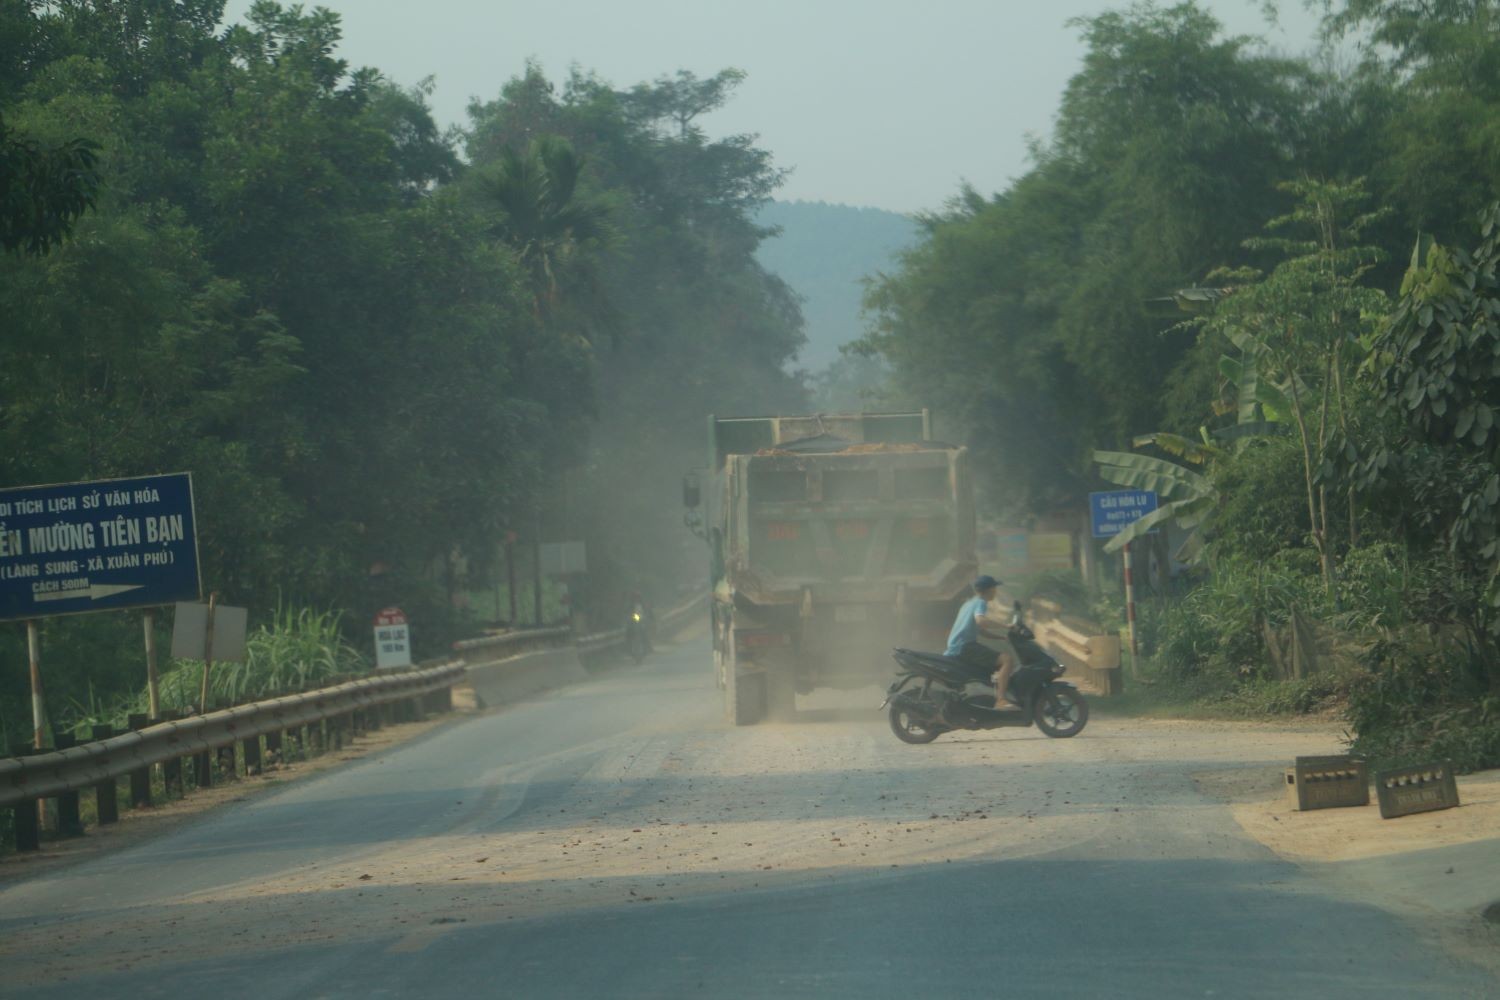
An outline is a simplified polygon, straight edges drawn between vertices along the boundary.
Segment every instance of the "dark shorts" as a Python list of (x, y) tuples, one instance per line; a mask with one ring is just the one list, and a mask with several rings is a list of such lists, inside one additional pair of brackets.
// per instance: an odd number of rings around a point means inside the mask
[(999, 652), (978, 642), (969, 642), (964, 645), (956, 658), (969, 670), (976, 674), (977, 678), (987, 682), (996, 670)]

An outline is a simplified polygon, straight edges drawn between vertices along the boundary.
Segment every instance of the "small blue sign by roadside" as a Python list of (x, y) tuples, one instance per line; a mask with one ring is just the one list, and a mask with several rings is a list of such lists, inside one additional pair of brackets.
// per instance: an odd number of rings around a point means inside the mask
[[(1119, 491), (1093, 492), (1089, 494), (1089, 501), (1093, 538), (1114, 537), (1125, 527), (1158, 509), (1158, 494), (1153, 491), (1125, 490)], [(1148, 533), (1155, 533), (1156, 529), (1152, 528)]]
[(181, 473), (124, 479), (0, 489), (0, 620), (20, 620), (194, 601), (201, 597), (191, 475)]

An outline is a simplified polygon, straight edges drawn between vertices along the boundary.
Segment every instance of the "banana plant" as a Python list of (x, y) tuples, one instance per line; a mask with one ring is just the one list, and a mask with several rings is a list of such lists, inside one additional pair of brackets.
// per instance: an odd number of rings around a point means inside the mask
[(1289, 393), (1305, 394), (1306, 386), (1298, 379), (1289, 380), (1285, 386), (1276, 385), (1263, 376), (1262, 369), (1269, 355), (1269, 349), (1261, 340), (1243, 331), (1231, 331), (1230, 338), (1241, 353), (1239, 358), (1221, 355), (1218, 366), (1220, 373), (1234, 390), (1234, 403), (1216, 405), (1215, 410), (1221, 414), (1235, 412), (1236, 424), (1215, 431), (1214, 436), (1218, 441), (1233, 442), (1238, 451), (1252, 438), (1277, 436), (1288, 433), (1293, 406)]

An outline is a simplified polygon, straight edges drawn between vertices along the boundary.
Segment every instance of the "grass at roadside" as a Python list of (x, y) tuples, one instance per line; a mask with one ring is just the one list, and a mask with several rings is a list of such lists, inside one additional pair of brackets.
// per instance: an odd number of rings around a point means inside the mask
[(1222, 720), (1343, 720), (1345, 704), (1334, 685), (1318, 678), (1301, 681), (1251, 681), (1230, 689), (1163, 678), (1133, 680), (1126, 674), (1123, 694), (1114, 697), (1093, 699), (1090, 704), (1101, 715), (1165, 719)]

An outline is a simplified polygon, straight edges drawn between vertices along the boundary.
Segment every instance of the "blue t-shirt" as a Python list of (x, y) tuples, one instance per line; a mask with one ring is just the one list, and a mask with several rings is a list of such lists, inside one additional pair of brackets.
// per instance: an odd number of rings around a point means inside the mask
[(983, 598), (976, 596), (967, 602), (961, 607), (949, 636), (945, 656), (958, 656), (965, 645), (972, 642), (977, 642), (979, 638), (979, 627), (975, 619), (985, 611), (986, 603)]

